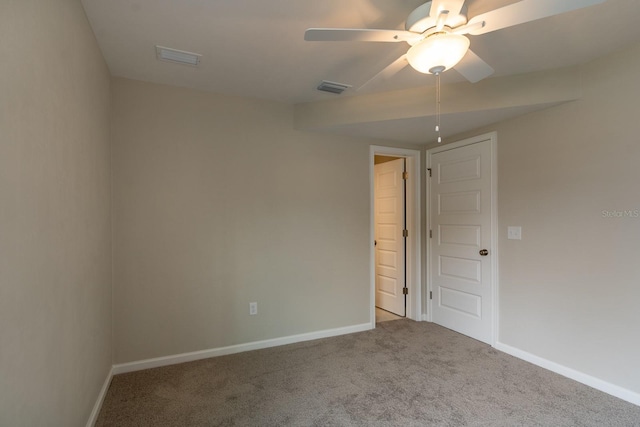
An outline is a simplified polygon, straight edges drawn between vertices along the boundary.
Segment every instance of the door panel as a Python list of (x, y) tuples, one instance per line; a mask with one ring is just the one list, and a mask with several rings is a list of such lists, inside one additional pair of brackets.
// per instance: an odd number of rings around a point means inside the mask
[(455, 279), (461, 279), (468, 282), (477, 283), (481, 283), (481, 265), (480, 261), (461, 258), (457, 258), (444, 256), (440, 256), (439, 275), (444, 278), (447, 277)]
[(480, 249), (492, 249), (492, 162), (491, 141), (487, 140), (431, 154), (432, 177), (430, 181), (430, 221), (433, 235), (430, 241), (430, 279), (433, 293), (432, 308), (432, 320), (441, 325), (490, 344), (492, 337), (492, 288), (491, 253), (487, 256), (480, 256)]
[(476, 213), (480, 213), (481, 195), (479, 191), (473, 191), (469, 192), (464, 192), (439, 194), (438, 201), (439, 214), (453, 214)]
[(477, 318), (481, 318), (481, 309), (482, 301), (480, 297), (476, 295), (463, 292), (448, 288), (441, 288), (441, 294), (439, 299), (441, 305), (455, 311), (458, 311), (463, 314), (470, 315)]
[(475, 248), (480, 246), (480, 234), (481, 228), (477, 226), (451, 225), (441, 225), (439, 227), (439, 231), (437, 234), (439, 238), (439, 244), (444, 245), (455, 245), (471, 247)]
[(402, 177), (404, 169), (404, 159), (399, 159), (374, 166), (375, 178), (374, 182), (375, 188), (374, 213), (376, 246), (375, 255), (376, 306), (401, 316), (405, 316), (405, 296), (403, 292), (405, 276), (405, 244), (403, 235), (404, 223), (404, 182)]

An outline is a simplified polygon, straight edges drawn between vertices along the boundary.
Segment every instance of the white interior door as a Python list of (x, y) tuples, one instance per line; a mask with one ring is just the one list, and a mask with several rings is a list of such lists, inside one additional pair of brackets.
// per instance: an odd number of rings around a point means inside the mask
[(405, 316), (405, 297), (403, 290), (405, 283), (405, 239), (403, 235), (405, 214), (404, 187), (403, 175), (404, 169), (404, 159), (398, 159), (374, 166), (375, 181), (374, 219), (375, 227), (375, 264), (376, 306), (401, 316)]
[(493, 160), (491, 138), (448, 150), (444, 147), (431, 153), (430, 204), (430, 267), (432, 320), (436, 323), (491, 345), (493, 321), (492, 254), (493, 243), (492, 220), (493, 198), (492, 174)]

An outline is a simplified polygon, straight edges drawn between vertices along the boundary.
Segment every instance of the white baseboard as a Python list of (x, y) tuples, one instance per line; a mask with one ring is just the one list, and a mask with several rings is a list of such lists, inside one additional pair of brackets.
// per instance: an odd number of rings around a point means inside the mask
[(336, 336), (369, 330), (372, 329), (371, 322), (357, 325), (313, 332), (266, 340), (257, 341), (248, 343), (229, 346), (192, 352), (149, 359), (121, 364), (117, 364), (113, 366), (113, 375), (170, 365), (204, 359), (219, 356), (278, 346), (300, 342)]
[(113, 376), (113, 366), (109, 371), (107, 376), (98, 396), (86, 425), (86, 427), (93, 427), (95, 424), (104, 400), (112, 378)]
[(636, 405), (640, 406), (640, 394), (578, 371), (567, 367), (500, 342), (497, 342), (494, 348), (521, 359), (586, 385)]

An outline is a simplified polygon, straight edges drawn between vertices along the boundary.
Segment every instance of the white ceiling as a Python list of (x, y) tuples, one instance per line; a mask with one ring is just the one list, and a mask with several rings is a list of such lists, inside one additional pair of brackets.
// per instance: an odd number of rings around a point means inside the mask
[[(366, 123), (349, 124), (340, 126), (326, 127), (323, 131), (339, 133), (346, 135), (404, 141), (418, 143), (425, 140), (425, 136), (433, 132), (433, 120), (424, 120), (424, 116), (400, 119), (377, 121)], [(463, 132), (470, 131), (491, 123), (495, 123), (531, 112), (557, 105), (557, 101), (529, 106), (518, 106), (486, 110), (443, 115), (441, 119), (441, 136), (445, 138)]]
[[(338, 96), (314, 90), (321, 80), (337, 81), (358, 87), (406, 51), (407, 44), (396, 43), (304, 42), (304, 31), (310, 27), (338, 27), (403, 29), (405, 17), (424, 0), (145, 0), (81, 0), (111, 73), (115, 76), (198, 89), (219, 93), (266, 99), (292, 104), (332, 99)], [(640, 2), (636, 0), (609, 0), (602, 4), (479, 36), (470, 36), (472, 50), (496, 70), (495, 77), (552, 69), (584, 63), (640, 40)], [(413, 142), (422, 141), (424, 123), (411, 119), (346, 127), (344, 133)], [(339, 97), (345, 97), (431, 85), (435, 82), (433, 76), (423, 75), (408, 67), (390, 80), (369, 86), (360, 93), (350, 89)], [(467, 112), (464, 117), (445, 117), (450, 134), (466, 130), (470, 123), (480, 126), (535, 109), (523, 107), (512, 111)], [(155, 44), (202, 54), (201, 65), (197, 68), (158, 61), (155, 56)], [(511, 0), (467, 0), (469, 17), (515, 2)], [(462, 77), (453, 70), (443, 74), (443, 84), (462, 81)]]

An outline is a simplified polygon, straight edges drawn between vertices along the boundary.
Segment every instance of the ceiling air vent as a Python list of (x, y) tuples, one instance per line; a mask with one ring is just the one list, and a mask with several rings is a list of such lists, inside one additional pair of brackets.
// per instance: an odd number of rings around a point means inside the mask
[(161, 46), (156, 46), (156, 55), (158, 60), (176, 63), (193, 66), (197, 66), (200, 62), (200, 58), (202, 55), (190, 52), (173, 49)]
[(323, 80), (316, 90), (328, 92), (336, 94), (340, 94), (344, 92), (347, 88), (353, 87), (350, 85), (327, 81)]

